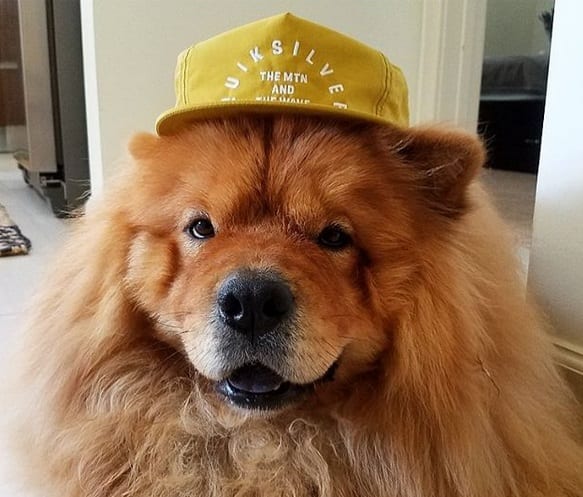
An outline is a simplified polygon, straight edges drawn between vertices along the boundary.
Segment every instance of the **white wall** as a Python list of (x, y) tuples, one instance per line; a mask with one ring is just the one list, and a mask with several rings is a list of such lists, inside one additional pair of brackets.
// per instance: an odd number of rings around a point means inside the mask
[(550, 44), (541, 21), (537, 18), (541, 12), (552, 9), (555, 0), (488, 0), (486, 31), (484, 54), (488, 56), (517, 55), (527, 55), (534, 54), (544, 51), (548, 51)]
[(558, 343), (563, 351), (574, 359), (583, 374), (583, 118), (583, 59), (581, 49), (583, 45), (583, 30), (580, 23), (583, 18), (583, 2), (579, 0), (559, 0), (556, 5), (542, 142), (541, 159), (538, 178), (534, 221), (533, 244), (530, 261), (529, 284), (539, 296), (556, 329)]
[[(292, 12), (345, 33), (379, 49), (403, 69), (409, 85), (412, 121), (451, 120), (475, 129), (482, 48), (483, 23), (479, 17), (468, 33), (456, 25), (447, 39), (438, 32), (448, 25), (450, 16), (456, 22), (472, 14), (477, 7), (484, 9), (486, 0), (369, 0), (362, 2), (350, 0), (126, 0), (82, 0), (82, 22), (92, 193), (99, 193), (116, 167), (116, 161), (124, 154), (126, 139), (137, 130), (153, 130), (156, 116), (174, 104), (173, 79), (176, 56), (185, 48), (196, 42), (251, 21), (286, 11)], [(463, 102), (462, 106), (448, 100), (453, 92)], [(441, 50), (441, 44), (447, 44), (446, 50)]]

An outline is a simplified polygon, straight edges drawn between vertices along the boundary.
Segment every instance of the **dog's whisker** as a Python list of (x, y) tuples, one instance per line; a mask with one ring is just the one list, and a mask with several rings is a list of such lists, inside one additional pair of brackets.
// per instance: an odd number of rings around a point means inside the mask
[(188, 315), (196, 314), (195, 313), (195, 311), (182, 311), (168, 312), (162, 312), (154, 314), (161, 317), (166, 316)]
[(152, 320), (156, 323), (162, 325), (166, 327), (177, 329), (185, 329), (182, 327), (177, 325), (166, 321), (161, 320), (157, 319), (159, 320)]
[(183, 334), (191, 332), (193, 330), (188, 329), (165, 322), (160, 321), (156, 321), (154, 322), (164, 328), (169, 329), (178, 334)]

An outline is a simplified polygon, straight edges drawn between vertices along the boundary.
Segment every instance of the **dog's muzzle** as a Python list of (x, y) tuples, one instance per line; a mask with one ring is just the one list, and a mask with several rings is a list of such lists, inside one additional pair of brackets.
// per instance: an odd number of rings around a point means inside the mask
[(279, 408), (296, 400), (313, 389), (315, 385), (332, 377), (336, 366), (332, 366), (320, 379), (307, 384), (297, 384), (286, 380), (281, 374), (288, 367), (289, 351), (293, 347), (294, 321), (296, 310), (296, 302), (290, 286), (281, 276), (271, 271), (262, 270), (242, 269), (228, 276), (221, 284), (217, 292), (216, 313), (222, 361), (228, 372), (223, 380), (217, 383), (217, 391), (230, 403), (242, 408), (263, 410)]

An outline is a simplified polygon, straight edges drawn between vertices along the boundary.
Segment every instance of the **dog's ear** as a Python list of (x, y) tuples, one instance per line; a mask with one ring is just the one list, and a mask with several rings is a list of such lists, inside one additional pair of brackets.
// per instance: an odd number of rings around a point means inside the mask
[(467, 208), (466, 190), (468, 186), (484, 164), (485, 158), (485, 149), (478, 137), (462, 131), (432, 128), (411, 128), (404, 130), (386, 127), (382, 132), (384, 143), (393, 155), (397, 155), (406, 168), (410, 168), (423, 196), (433, 208), (450, 217), (456, 217)]
[(134, 159), (139, 160), (149, 158), (156, 156), (157, 152), (160, 148), (161, 139), (157, 136), (150, 133), (143, 132), (141, 133), (137, 133), (132, 136), (128, 144), (128, 150)]

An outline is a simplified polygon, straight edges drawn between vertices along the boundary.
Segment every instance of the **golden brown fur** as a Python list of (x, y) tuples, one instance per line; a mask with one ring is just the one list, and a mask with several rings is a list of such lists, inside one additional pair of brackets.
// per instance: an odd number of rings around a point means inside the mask
[[(396, 130), (377, 126), (275, 116), (199, 123), (175, 137), (136, 136), (129, 147), (134, 159), (105, 197), (76, 222), (75, 232), (39, 298), (29, 327), (26, 417), (21, 437), (36, 482), (47, 495), (63, 497), (280, 497), (574, 497), (583, 495), (583, 452), (575, 440), (570, 396), (552, 363), (550, 347), (537, 313), (526, 301), (508, 233), (474, 179), (484, 156), (477, 139), (456, 132), (431, 129)], [(309, 382), (322, 375), (333, 358), (342, 354), (336, 378), (296, 406), (268, 416), (232, 409), (213, 392), (215, 366), (206, 341), (207, 313), (220, 278), (240, 265), (277, 268), (292, 282), (303, 316), (296, 348), (285, 373), (296, 382)], [(331, 254), (312, 242), (324, 223), (338, 219), (351, 225), (355, 247)], [(197, 246), (185, 241), (183, 227), (193, 209), (205, 209), (220, 227), (215, 238)]]

